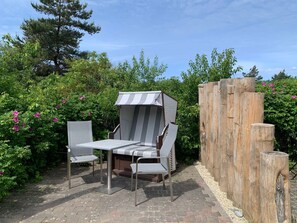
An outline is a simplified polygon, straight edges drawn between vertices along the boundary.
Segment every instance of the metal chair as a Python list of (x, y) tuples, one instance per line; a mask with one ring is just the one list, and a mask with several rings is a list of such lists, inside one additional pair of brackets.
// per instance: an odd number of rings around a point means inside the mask
[[(168, 175), (170, 187), (170, 191), (171, 201), (173, 201), (173, 193), (171, 177), (171, 172), (170, 153), (176, 139), (177, 134), (178, 126), (172, 123), (169, 123), (168, 130), (168, 132), (166, 136), (162, 146), (160, 150), (160, 156), (154, 157), (139, 157), (136, 162), (130, 165), (132, 170), (131, 175), (131, 189), (132, 191), (133, 180), (133, 176), (135, 173), (135, 207), (137, 204), (137, 185), (138, 175), (141, 174), (162, 174), (163, 184), (164, 189), (165, 187), (165, 175), (169, 174)], [(141, 160), (146, 159), (144, 160), (151, 159), (157, 159), (155, 158), (159, 159), (159, 163), (141, 163)]]
[[(93, 162), (93, 176), (94, 174), (94, 162), (99, 159), (98, 158), (97, 156), (93, 155), (93, 149), (78, 147), (75, 145), (82, 143), (91, 142), (93, 141), (92, 126), (92, 122), (90, 121), (68, 121), (67, 124), (68, 139), (67, 152), (67, 169), (69, 184), (69, 190), (71, 187), (71, 164), (74, 163), (80, 163)], [(102, 183), (102, 153), (100, 156), (100, 166), (101, 170), (100, 175), (100, 180)]]

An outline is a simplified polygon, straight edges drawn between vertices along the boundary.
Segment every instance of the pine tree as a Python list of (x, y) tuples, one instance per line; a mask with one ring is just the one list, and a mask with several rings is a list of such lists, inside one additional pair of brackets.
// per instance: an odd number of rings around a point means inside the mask
[(243, 73), (243, 77), (255, 77), (256, 81), (260, 81), (264, 78), (260, 75), (259, 76), (259, 72), (256, 66), (255, 65), (251, 68), (250, 69), (248, 73), (243, 72), (242, 75)]
[(281, 80), (291, 78), (291, 76), (285, 73), (287, 72), (284, 70), (280, 71), (279, 73), (272, 76), (272, 81)]
[(40, 4), (35, 3), (31, 3), (32, 7), (37, 11), (47, 16), (47, 18), (32, 19), (26, 20), (22, 23), (21, 28), (23, 30), (24, 34), (23, 42), (28, 41), (39, 41), (42, 51), (42, 58), (40, 58), (40, 62), (36, 67), (37, 75), (47, 75), (53, 72), (58, 72), (59, 74), (63, 74), (67, 68), (66, 60), (77, 57), (81, 57), (82, 54), (79, 50), (79, 44), (86, 31), (89, 34), (95, 34), (99, 32), (101, 28), (93, 23), (88, 23), (88, 21), (91, 18), (92, 10), (86, 10), (87, 4), (81, 4), (79, 0), (40, 0)]

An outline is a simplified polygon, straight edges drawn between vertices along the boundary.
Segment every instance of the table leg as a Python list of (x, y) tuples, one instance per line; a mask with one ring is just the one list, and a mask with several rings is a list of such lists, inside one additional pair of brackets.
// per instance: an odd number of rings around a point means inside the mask
[(112, 150), (109, 150), (108, 153), (107, 172), (107, 187), (108, 193), (109, 193), (111, 189), (111, 184), (112, 172), (111, 168), (112, 170)]
[(124, 184), (123, 186), (119, 186), (113, 187), (111, 186), (112, 174), (112, 150), (108, 150), (107, 161), (107, 185), (102, 186), (104, 187), (99, 188), (99, 191), (103, 193), (109, 194), (109, 195), (114, 193), (124, 188)]

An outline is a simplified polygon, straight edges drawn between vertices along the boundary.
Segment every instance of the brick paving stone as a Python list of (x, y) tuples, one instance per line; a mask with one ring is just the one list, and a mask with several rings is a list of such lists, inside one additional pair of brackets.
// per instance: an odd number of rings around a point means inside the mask
[[(100, 168), (96, 165), (95, 177), (92, 176), (92, 167), (84, 166), (73, 166), (72, 170), (73, 172), (72, 188), (68, 190), (68, 182), (66, 176), (66, 164), (60, 166), (47, 172), (41, 182), (27, 185), (24, 189), (14, 192), (0, 203), (0, 223), (20, 222), (24, 223), (41, 222), (69, 222), (73, 223), (77, 222), (112, 223), (150, 223), (155, 222), (170, 223), (230, 223), (232, 221), (225, 212), (199, 174), (195, 166), (187, 166), (179, 167), (173, 177), (174, 202), (170, 202), (170, 196), (168, 182), (165, 190), (163, 190), (162, 183), (155, 183), (144, 181), (139, 181), (138, 199), (139, 205), (134, 207), (134, 192), (130, 192), (130, 178), (127, 178), (114, 176), (112, 180), (112, 186), (124, 185), (125, 188), (111, 195), (107, 195), (99, 192), (98, 188), (103, 186), (99, 181)], [(106, 184), (106, 166), (104, 172), (105, 174), (104, 181)]]

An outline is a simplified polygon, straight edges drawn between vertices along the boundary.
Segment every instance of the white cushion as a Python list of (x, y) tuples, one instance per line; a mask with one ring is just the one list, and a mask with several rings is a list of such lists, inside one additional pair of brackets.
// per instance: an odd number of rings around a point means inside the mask
[(155, 157), (157, 156), (157, 152), (156, 147), (147, 146), (137, 145), (132, 145), (130, 146), (124, 147), (117, 149), (113, 150), (114, 155), (115, 154), (128, 155), (132, 156), (134, 151), (134, 156), (151, 157)]

